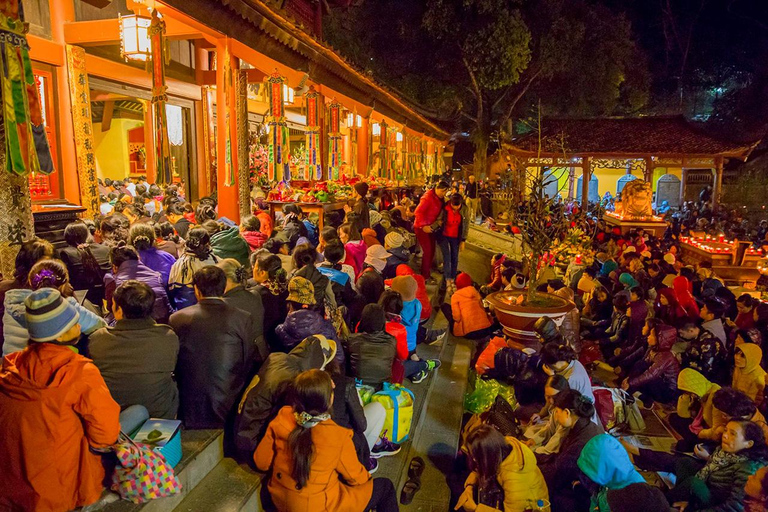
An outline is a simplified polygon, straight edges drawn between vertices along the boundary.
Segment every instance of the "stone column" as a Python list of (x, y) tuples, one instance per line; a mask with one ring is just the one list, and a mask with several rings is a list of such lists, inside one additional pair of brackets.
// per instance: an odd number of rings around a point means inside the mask
[(574, 199), (575, 177), (575, 169), (572, 165), (569, 169), (568, 180), (568, 200), (571, 201)]

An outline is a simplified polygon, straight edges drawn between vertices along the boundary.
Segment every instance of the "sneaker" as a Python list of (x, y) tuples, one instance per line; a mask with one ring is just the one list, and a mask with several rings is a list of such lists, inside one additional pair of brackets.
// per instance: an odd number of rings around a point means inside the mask
[(414, 384), (416, 384), (420, 383), (428, 377), (428, 371), (426, 370), (422, 370), (415, 375), (410, 378), (411, 382)]
[(382, 437), (376, 444), (371, 451), (371, 458), (376, 459), (383, 457), (389, 456), (393, 456), (401, 451), (401, 446), (388, 440), (386, 437)]
[(375, 457), (374, 459), (372, 456), (369, 460), (368, 466), (368, 470), (369, 474), (374, 474), (378, 469), (378, 462)]
[(438, 359), (430, 359), (426, 361), (427, 363), (427, 371), (432, 371), (440, 367), (442, 362)]
[(443, 340), (447, 333), (447, 329), (430, 329), (426, 336), (425, 343), (432, 343), (439, 342)]

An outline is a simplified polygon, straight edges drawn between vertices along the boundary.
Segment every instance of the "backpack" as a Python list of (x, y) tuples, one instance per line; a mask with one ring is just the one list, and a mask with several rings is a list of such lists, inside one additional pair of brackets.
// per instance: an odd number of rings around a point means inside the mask
[(151, 446), (135, 442), (128, 436), (121, 433), (118, 442), (114, 447), (118, 462), (112, 478), (112, 490), (118, 493), (122, 499), (138, 504), (175, 494), (181, 491), (182, 485), (176, 477), (172, 468), (160, 452), (154, 450)]

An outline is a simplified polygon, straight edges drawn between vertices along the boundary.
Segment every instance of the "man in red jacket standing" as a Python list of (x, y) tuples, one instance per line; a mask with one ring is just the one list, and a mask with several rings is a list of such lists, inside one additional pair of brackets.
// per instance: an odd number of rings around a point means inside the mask
[(422, 197), (415, 211), (414, 229), (417, 240), (422, 250), (421, 274), (426, 279), (430, 279), (432, 263), (434, 258), (436, 241), (435, 234), (439, 226), (434, 225), (438, 220), (444, 204), (444, 198), (450, 186), (444, 181), (440, 181), (435, 188), (427, 191)]

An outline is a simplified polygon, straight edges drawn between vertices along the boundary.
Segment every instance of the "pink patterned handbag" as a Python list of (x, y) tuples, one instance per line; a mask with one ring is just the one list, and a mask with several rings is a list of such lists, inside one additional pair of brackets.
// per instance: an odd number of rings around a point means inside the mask
[(151, 446), (135, 442), (121, 432), (118, 443), (113, 447), (119, 462), (112, 479), (112, 490), (120, 494), (121, 498), (139, 504), (153, 499), (165, 497), (178, 493), (182, 487), (175, 475), (173, 469), (166, 461), (164, 457)]

